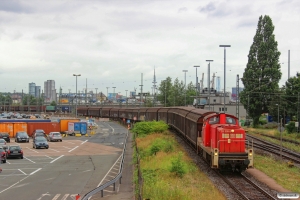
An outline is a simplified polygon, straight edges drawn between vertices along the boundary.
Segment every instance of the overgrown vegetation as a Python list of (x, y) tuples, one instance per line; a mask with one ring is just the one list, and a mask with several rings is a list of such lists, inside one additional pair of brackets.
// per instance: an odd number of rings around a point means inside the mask
[(275, 180), (278, 184), (291, 191), (294, 192), (300, 193), (300, 186), (299, 188), (300, 182), (300, 169), (297, 167), (288, 167), (288, 164), (285, 162), (277, 161), (271, 157), (258, 155), (254, 155), (255, 164), (255, 168), (256, 168)]
[[(249, 132), (247, 133), (252, 135), (273, 143), (276, 144), (280, 145), (281, 141), (279, 140), (280, 138), (280, 132), (276, 129), (261, 129), (247, 128), (245, 129)], [(281, 133), (283, 139), (287, 139), (295, 141), (300, 142), (300, 134), (296, 133), (288, 134), (287, 132), (283, 132)], [(289, 149), (300, 153), (300, 147), (299, 145), (288, 142), (282, 142), (282, 146)], [(270, 138), (270, 137), (265, 136), (261, 135), (264, 134), (276, 137), (277, 139)]]
[[(164, 122), (142, 122), (135, 124), (133, 130), (136, 135), (135, 141), (139, 152), (140, 162), (140, 167), (142, 172), (142, 176), (144, 181), (142, 194), (144, 199), (163, 199), (173, 200), (209, 199), (213, 200), (216, 199), (226, 199), (204, 174), (200, 171), (194, 163), (186, 154), (180, 145), (176, 141), (174, 137), (167, 131), (168, 127)], [(136, 169), (135, 176), (136, 186), (138, 178)], [(138, 192), (138, 186), (135, 191)]]

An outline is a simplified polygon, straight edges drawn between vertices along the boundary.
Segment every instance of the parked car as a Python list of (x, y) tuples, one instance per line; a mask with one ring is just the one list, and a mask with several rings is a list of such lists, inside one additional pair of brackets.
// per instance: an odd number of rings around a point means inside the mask
[(62, 137), (60, 133), (61, 132), (50, 132), (48, 136), (48, 141), (52, 142), (53, 141), (58, 141), (62, 142)]
[(37, 148), (36, 149), (40, 148), (44, 148), (48, 149), (49, 147), (48, 143), (46, 138), (41, 136), (37, 136), (33, 141), (33, 148)]
[(46, 138), (46, 134), (44, 130), (42, 129), (37, 129), (33, 131), (32, 136), (33, 139), (38, 136), (42, 136)]
[(7, 142), (3, 139), (0, 139), (0, 147), (3, 147), (1, 148), (6, 149), (7, 148), (6, 143)]
[(10, 143), (10, 137), (9, 133), (5, 132), (1, 132), (0, 134), (0, 138), (5, 140), (6, 142)]
[(15, 157), (19, 157), (19, 158), (23, 159), (23, 152), (22, 148), (18, 145), (9, 145), (7, 148), (6, 154), (7, 158)]
[(29, 140), (29, 137), (27, 133), (27, 132), (22, 131), (18, 131), (17, 133), (16, 131), (15, 142), (27, 142), (28, 144)]
[(6, 163), (6, 152), (4, 148), (0, 147), (0, 153), (1, 159), (1, 163)]

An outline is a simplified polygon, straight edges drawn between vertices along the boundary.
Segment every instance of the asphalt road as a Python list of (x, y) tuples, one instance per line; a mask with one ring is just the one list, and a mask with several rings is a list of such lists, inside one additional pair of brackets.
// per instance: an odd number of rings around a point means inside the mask
[[(80, 137), (70, 136), (63, 138), (63, 142), (49, 142), (49, 149), (33, 149), (31, 140), (29, 143), (19, 143), (24, 152), (24, 159), (8, 159), (6, 164), (1, 164), (3, 171), (0, 175), (0, 193), (1, 199), (43, 200), (68, 200), (75, 199), (76, 193), (82, 196), (96, 187), (114, 178), (118, 172), (120, 157), (124, 146), (124, 142), (127, 133), (127, 129), (113, 122), (98, 122), (99, 126), (95, 135), (84, 136)], [(106, 193), (110, 193), (111, 188), (107, 188)], [(13, 144), (13, 138), (11, 144)]]

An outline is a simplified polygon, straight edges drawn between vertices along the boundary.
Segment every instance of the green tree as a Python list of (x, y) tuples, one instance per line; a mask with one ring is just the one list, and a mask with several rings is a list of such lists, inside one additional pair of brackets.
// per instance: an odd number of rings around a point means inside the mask
[(32, 95), (27, 94), (23, 96), (22, 104), (25, 105), (36, 105), (37, 99)]
[(168, 77), (166, 79), (161, 81), (160, 85), (158, 87), (159, 94), (157, 96), (158, 101), (160, 101), (162, 105), (165, 105), (165, 100), (166, 102), (166, 106), (169, 107), (167, 106), (171, 106), (173, 105), (171, 101), (170, 103), (170, 100), (169, 100), (172, 93), (172, 78)]
[(285, 92), (283, 96), (283, 100), (281, 104), (285, 109), (287, 115), (292, 117), (295, 119), (297, 119), (298, 101), (300, 90), (300, 78), (299, 74), (295, 74), (297, 75), (293, 77), (290, 77), (286, 82), (284, 87), (283, 87)]
[[(275, 41), (274, 28), (272, 21), (270, 17), (266, 15), (265, 17), (260, 16), (259, 19), (257, 28), (256, 33), (253, 40), (253, 44), (251, 45), (248, 57), (248, 62), (243, 75), (242, 81), (244, 85), (244, 89), (240, 95), (240, 99), (242, 103), (247, 111), (249, 115), (253, 120), (253, 125), (256, 127), (259, 123), (259, 118), (261, 114), (269, 111), (269, 107), (271, 100), (275, 98), (270, 94), (274, 94), (280, 90), (278, 84), (281, 78), (282, 74), (280, 70), (280, 66), (279, 59), (280, 53), (277, 47), (277, 41)], [(249, 106), (248, 103), (248, 94), (249, 96)]]
[(195, 84), (194, 85), (191, 81), (187, 86), (186, 99), (187, 105), (192, 105), (194, 101), (194, 97), (195, 97), (197, 93), (196, 91)]
[(174, 81), (173, 85), (172, 85), (170, 94), (168, 98), (169, 103), (170, 101), (171, 106), (184, 106), (184, 85), (183, 81), (179, 82), (179, 80), (177, 77)]
[(57, 105), (55, 101), (52, 101), (50, 104), (50, 106), (56, 106)]

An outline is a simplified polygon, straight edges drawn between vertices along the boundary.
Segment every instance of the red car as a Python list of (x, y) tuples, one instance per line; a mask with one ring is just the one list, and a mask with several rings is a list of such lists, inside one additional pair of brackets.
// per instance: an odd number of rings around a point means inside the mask
[[(1, 163), (6, 163), (6, 151), (2, 148), (0, 146), (0, 153), (1, 159)], [(0, 172), (1, 172), (1, 171), (0, 170)]]

